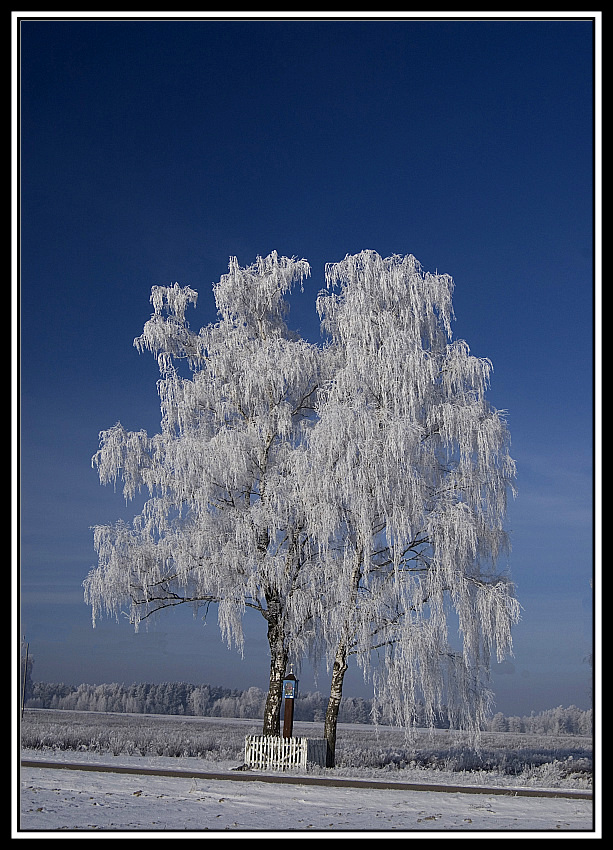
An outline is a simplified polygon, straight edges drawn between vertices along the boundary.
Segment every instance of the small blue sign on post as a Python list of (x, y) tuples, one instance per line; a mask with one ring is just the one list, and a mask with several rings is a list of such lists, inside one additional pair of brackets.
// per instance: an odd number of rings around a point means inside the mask
[(295, 699), (297, 690), (297, 680), (294, 678), (287, 678), (283, 680), (283, 695), (284, 699)]

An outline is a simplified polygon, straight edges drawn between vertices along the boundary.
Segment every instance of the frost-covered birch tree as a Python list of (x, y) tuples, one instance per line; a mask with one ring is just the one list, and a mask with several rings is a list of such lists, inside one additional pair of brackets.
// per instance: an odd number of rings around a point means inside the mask
[(491, 651), (501, 658), (511, 649), (511, 625), (518, 620), (518, 608), (509, 579), (495, 572), (496, 560), (507, 544), (503, 523), (515, 472), (504, 417), (485, 401), (491, 362), (471, 356), (466, 342), (452, 340), (452, 279), (447, 275), (425, 274), (413, 256), (386, 258), (368, 250), (326, 267), (328, 291), (321, 294), (317, 305), (331, 339), (337, 369), (318, 403), (318, 422), (308, 436), (307, 470), (302, 493), (311, 506), (309, 521), (320, 542), (321, 594), (316, 638), (328, 657), (333, 676), (324, 730), (333, 764), (337, 717), (349, 655), (355, 653), (366, 675), (373, 670), (376, 704), (388, 719), (409, 728), (422, 701), (433, 722), (437, 710), (445, 707), (453, 724), (463, 729), (479, 730), (491, 698), (487, 683)]
[(294, 637), (298, 645), (301, 622), (307, 617), (310, 596), (301, 581), (313, 552), (302, 509), (296, 464), (312, 421), (316, 392), (321, 379), (322, 349), (291, 334), (286, 324), (287, 292), (311, 272), (306, 261), (278, 257), (276, 251), (243, 269), (232, 257), (228, 271), (214, 287), (219, 321), (194, 333), (185, 319), (186, 308), (198, 297), (188, 286), (153, 287), (151, 299), (154, 311), (135, 345), (156, 355), (161, 373), (158, 385), (162, 416), (160, 433), (128, 432), (120, 424), (100, 433), (100, 449), (92, 459), (103, 485), (121, 479), (127, 500), (144, 490), (148, 498), (133, 522), (95, 527), (93, 536), (99, 562), (84, 582), (86, 602), (90, 603), (94, 622), (103, 613), (117, 616), (124, 611), (135, 626), (154, 613), (177, 604), (217, 605), (219, 627), (228, 644), (243, 647), (242, 615), (250, 607), (265, 617), (271, 657), (269, 689), (263, 728), (264, 734), (278, 734), (282, 681)]
[(184, 316), (197, 294), (187, 286), (153, 287), (151, 299), (155, 312), (134, 344), (158, 357), (161, 433), (127, 432), (119, 423), (101, 434), (100, 448), (93, 460), (103, 484), (121, 480), (127, 500), (143, 490), (148, 498), (133, 522), (96, 527), (93, 535), (99, 561), (84, 583), (94, 622), (102, 614), (127, 614), (135, 627), (154, 613), (178, 604), (217, 605), (220, 630), (229, 645), (243, 646), (242, 618), (247, 608), (258, 610), (266, 621), (270, 655), (270, 677), (263, 734), (278, 734), (282, 681), (288, 659), (327, 658), (331, 669), (331, 689), (324, 729), (333, 761), (338, 713), (349, 656), (354, 653), (365, 674), (373, 677), (377, 709), (388, 719), (409, 727), (421, 702), (432, 719), (444, 707), (456, 727), (476, 731), (483, 721), (490, 695), (487, 682), (491, 652), (500, 658), (511, 649), (511, 627), (519, 615), (509, 578), (496, 572), (497, 558), (505, 549), (504, 514), (515, 474), (504, 417), (486, 401), (491, 363), (472, 356), (465, 342), (452, 340), (452, 281), (447, 275), (425, 274), (413, 256), (383, 258), (370, 250), (326, 267), (328, 287), (317, 303), (330, 344), (315, 346), (293, 335), (286, 325), (287, 292), (310, 272), (308, 263), (271, 255), (243, 269), (231, 258), (229, 270), (214, 287), (219, 321), (193, 333)]

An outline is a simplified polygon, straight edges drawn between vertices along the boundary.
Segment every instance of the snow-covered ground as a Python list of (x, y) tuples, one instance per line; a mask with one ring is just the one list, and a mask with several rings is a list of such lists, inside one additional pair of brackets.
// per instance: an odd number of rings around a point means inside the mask
[[(355, 788), (245, 781), (247, 773), (237, 773), (245, 734), (257, 733), (258, 723), (250, 720), (36, 710), (27, 712), (22, 727), (21, 760), (177, 770), (227, 775), (224, 779), (142, 775), (23, 766), (12, 787), (20, 792), (14, 808), (13, 838), (58, 837), (58, 832), (80, 834), (142, 834), (188, 836), (214, 833), (226, 838), (237, 832), (282, 837), (288, 833), (308, 836), (317, 831), (335, 832), (344, 837), (369, 834), (392, 837), (398, 831), (460, 837), (530, 836), (600, 837), (599, 794), (592, 799), (501, 795), (486, 789), (522, 790), (539, 788), (586, 795), (591, 789), (590, 772), (585, 770), (592, 749), (589, 739), (500, 734), (485, 736), (484, 769), (480, 769), (451, 743), (447, 732), (437, 729), (433, 740), (424, 734), (413, 748), (405, 746), (400, 730), (339, 724), (339, 766), (331, 770), (310, 766), (306, 772), (310, 779), (375, 780), (398, 783), (398, 789)], [(406, 790), (399, 783), (480, 787), (480, 793)], [(298, 722), (294, 733), (318, 737), (321, 724)], [(306, 771), (297, 768), (283, 773), (299, 779)], [(264, 775), (250, 770), (248, 776)]]
[[(388, 831), (481, 833), (481, 837), (492, 837), (492, 833), (542, 833), (546, 831), (594, 837), (592, 800), (458, 793), (321, 787), (193, 778), (162, 777), (28, 767), (21, 770), (21, 814), (18, 838), (59, 831), (178, 832), (181, 836), (206, 830), (226, 834), (238, 831), (281, 836), (288, 832), (342, 831), (343, 834)], [(23, 759), (167, 768), (229, 773), (236, 763), (206, 762), (201, 759), (127, 756), (114, 757), (98, 753), (22, 752)]]

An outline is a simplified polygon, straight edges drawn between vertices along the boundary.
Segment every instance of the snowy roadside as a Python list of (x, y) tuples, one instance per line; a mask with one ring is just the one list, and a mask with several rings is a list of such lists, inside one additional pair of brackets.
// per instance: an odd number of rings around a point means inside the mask
[(590, 832), (592, 828), (592, 802), (585, 800), (534, 798), (438, 792), (387, 791), (235, 782), (71, 771), (37, 768), (22, 769), (20, 835), (25, 838), (31, 830), (37, 833), (62, 831), (167, 832), (231, 831), (280, 833), (324, 830), (349, 832), (412, 831), (452, 831), (523, 832)]
[[(322, 787), (171, 777), (146, 776), (41, 768), (21, 768), (19, 837), (56, 831), (169, 832), (189, 833), (202, 831), (271, 833), (327, 831), (356, 832), (406, 831), (483, 832), (521, 833), (553, 831), (593, 836), (593, 801), (578, 799), (518, 797), (511, 795), (478, 794)], [(177, 758), (121, 756), (87, 753), (24, 751), (21, 758), (131, 767), (168, 768), (222, 773), (236, 768), (236, 763)], [(439, 784), (448, 781), (439, 771), (396, 771), (398, 781), (433, 781), (431, 774), (437, 774)], [(361, 771), (354, 771), (354, 778), (366, 779)], [(454, 785), (460, 784), (458, 775), (453, 776)]]
[[(309, 766), (307, 775), (345, 779), (384, 781), (388, 783), (415, 783), (450, 786), (478, 786), (485, 789), (498, 787), (507, 789), (538, 788), (546, 790), (589, 790), (558, 779), (553, 782), (546, 772), (535, 769), (532, 774), (525, 773), (520, 777), (488, 771), (449, 771), (408, 766), (401, 769), (389, 770), (365, 767), (361, 768), (337, 767), (332, 770)], [(179, 770), (207, 773), (231, 773), (240, 766), (240, 759), (223, 760), (189, 757), (142, 756), (53, 749), (23, 749), (21, 753), (22, 760), (110, 765), (120, 767), (136, 767)], [(296, 768), (283, 771), (284, 776), (305, 776), (304, 769)], [(253, 774), (266, 775), (263, 771), (249, 771)], [(269, 771), (267, 775), (276, 776), (275, 771)]]

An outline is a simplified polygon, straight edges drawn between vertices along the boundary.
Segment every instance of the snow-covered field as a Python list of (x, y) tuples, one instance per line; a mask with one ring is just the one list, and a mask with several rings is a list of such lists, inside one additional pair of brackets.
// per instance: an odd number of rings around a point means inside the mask
[[(170, 739), (179, 724), (193, 740), (195, 730), (207, 730), (208, 742), (234, 736), (236, 752), (210, 749), (199, 757), (105, 752), (94, 744), (79, 751), (49, 747), (22, 750), (21, 760), (39, 760), (222, 773), (227, 779), (134, 775), (29, 767), (21, 769), (19, 815), (14, 837), (41, 837), (58, 831), (132, 833), (176, 833), (181, 837), (208, 830), (229, 838), (236, 831), (281, 837), (287, 833), (309, 835), (317, 831), (364, 834), (403, 831), (462, 836), (491, 837), (494, 832), (503, 836), (558, 833), (598, 838), (598, 816), (594, 819), (594, 804), (590, 799), (533, 797), (479, 793), (366, 789), (238, 781), (232, 771), (241, 763), (241, 744), (257, 723), (216, 718), (165, 718), (133, 715), (130, 722), (124, 714), (122, 723), (140, 723), (140, 728), (166, 729)], [(499, 770), (445, 770), (443, 755), (452, 751), (446, 733), (436, 733), (439, 770), (422, 765), (417, 759), (396, 765), (388, 758), (392, 741), (400, 754), (402, 737), (398, 730), (381, 730), (378, 738), (370, 727), (346, 726), (339, 729), (339, 766), (331, 771), (311, 768), (308, 775), (434, 784), (513, 789), (547, 787), (571, 792), (573, 787), (585, 791), (588, 784), (577, 775), (541, 764), (540, 770), (509, 774)], [(87, 714), (82, 720), (122, 728), (117, 716)], [(295, 724), (295, 734), (320, 735), (318, 724)], [(524, 741), (524, 752), (542, 750), (542, 742)], [(76, 713), (57, 712), (59, 721), (74, 724)], [(518, 752), (518, 738), (532, 738), (514, 735), (507, 739), (514, 752)], [(549, 743), (555, 756), (561, 756), (560, 741)], [(364, 766), (352, 764), (361, 746)], [(585, 752), (586, 739), (579, 739), (580, 752)], [(378, 757), (388, 768), (373, 767)], [(301, 770), (283, 773), (300, 778)], [(43, 723), (42, 712), (35, 721)], [(45, 723), (52, 713), (45, 712)]]

